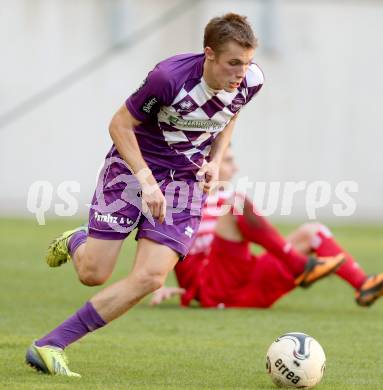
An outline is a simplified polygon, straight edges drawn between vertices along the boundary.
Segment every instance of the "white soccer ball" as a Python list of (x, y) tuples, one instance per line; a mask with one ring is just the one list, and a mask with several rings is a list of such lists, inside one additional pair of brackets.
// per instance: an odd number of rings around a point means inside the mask
[(324, 374), (326, 359), (324, 351), (320, 344), (312, 337), (303, 333), (295, 332), (287, 333), (279, 337), (273, 342), (268, 350), (266, 358), (266, 368), (273, 382), (279, 387), (302, 388), (312, 388), (320, 382)]

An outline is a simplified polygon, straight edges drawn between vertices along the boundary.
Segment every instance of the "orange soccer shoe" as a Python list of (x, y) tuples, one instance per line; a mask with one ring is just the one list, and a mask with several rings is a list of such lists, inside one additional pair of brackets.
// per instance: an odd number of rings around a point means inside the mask
[(328, 257), (318, 257), (310, 256), (305, 266), (305, 269), (302, 274), (297, 277), (295, 281), (295, 284), (301, 287), (306, 288), (308, 287), (318, 280), (327, 276), (336, 271), (339, 267), (345, 260), (344, 253), (337, 254), (339, 255)]
[(355, 299), (357, 304), (364, 307), (367, 307), (373, 304), (379, 297), (383, 296), (383, 273), (379, 273), (381, 274), (373, 275), (369, 276), (358, 291), (356, 293)]

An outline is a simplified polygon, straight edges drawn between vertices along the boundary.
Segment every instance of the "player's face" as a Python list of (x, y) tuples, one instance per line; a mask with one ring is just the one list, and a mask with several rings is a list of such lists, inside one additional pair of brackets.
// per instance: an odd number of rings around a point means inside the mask
[(209, 80), (215, 85), (211, 85), (212, 88), (217, 89), (223, 89), (228, 92), (234, 92), (240, 85), (254, 56), (254, 48), (244, 48), (234, 41), (231, 41), (226, 43), (220, 52), (216, 53), (209, 47), (205, 48), (205, 54), (210, 66), (210, 76), (212, 80)]
[(235, 162), (234, 155), (230, 147), (226, 150), (220, 166), (219, 177), (219, 181), (229, 182), (234, 176), (238, 170), (238, 168)]

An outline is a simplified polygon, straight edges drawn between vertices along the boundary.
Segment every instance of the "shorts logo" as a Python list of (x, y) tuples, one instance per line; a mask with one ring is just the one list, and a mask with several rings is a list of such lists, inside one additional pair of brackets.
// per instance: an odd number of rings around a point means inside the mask
[(154, 109), (158, 107), (159, 105), (157, 98), (155, 96), (151, 96), (153, 97), (148, 98), (142, 106), (140, 110), (147, 114), (151, 114), (154, 110)]
[(190, 238), (191, 238), (194, 232), (194, 229), (193, 229), (189, 226), (188, 225), (185, 229), (185, 230), (184, 234)]
[(95, 220), (99, 222), (103, 222), (111, 224), (125, 224), (129, 225), (133, 224), (134, 221), (130, 220), (132, 219), (127, 218), (121, 217), (118, 220), (118, 217), (114, 216), (113, 216), (109, 213), (106, 215), (100, 214), (97, 212), (95, 212), (94, 215)]

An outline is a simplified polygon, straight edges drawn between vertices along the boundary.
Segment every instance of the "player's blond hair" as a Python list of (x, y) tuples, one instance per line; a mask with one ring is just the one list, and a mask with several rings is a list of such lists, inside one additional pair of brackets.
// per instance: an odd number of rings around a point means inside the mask
[(234, 13), (227, 13), (225, 15), (211, 19), (205, 28), (204, 35), (204, 48), (209, 46), (216, 52), (220, 52), (225, 44), (230, 41), (234, 41), (244, 48), (256, 48), (258, 44), (257, 39), (253, 31), (251, 26), (247, 20), (246, 16), (242, 16)]

